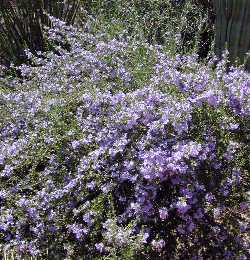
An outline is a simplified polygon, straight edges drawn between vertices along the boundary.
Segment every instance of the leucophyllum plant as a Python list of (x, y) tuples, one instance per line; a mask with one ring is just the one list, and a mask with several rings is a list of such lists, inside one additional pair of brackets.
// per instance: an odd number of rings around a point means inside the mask
[[(117, 257), (123, 259), (140, 259), (146, 256), (165, 259), (199, 259), (213, 257), (224, 259), (236, 258), (245, 259), (249, 256), (248, 221), (249, 158), (248, 151), (249, 91), (249, 74), (238, 68), (232, 68), (227, 74), (221, 64), (214, 71), (210, 66), (198, 63), (195, 56), (172, 56), (157, 46), (141, 45), (137, 42), (107, 41), (100, 35), (95, 36), (73, 27), (54, 19), (55, 27), (47, 33), (56, 43), (57, 52), (41, 53), (40, 57), (31, 57), (32, 66), (23, 65), (19, 68), (23, 79), (14, 78), (0, 79), (4, 83), (0, 95), (1, 114), (0, 143), (0, 239), (1, 251), (14, 251), (17, 256), (35, 256), (57, 258), (113, 259)], [(142, 86), (131, 67), (144, 70), (138, 63), (150, 66)], [(70, 42), (70, 50), (59, 47), (62, 41)], [(145, 57), (148, 53), (151, 60), (145, 64)], [(141, 59), (132, 59), (136, 53)]]

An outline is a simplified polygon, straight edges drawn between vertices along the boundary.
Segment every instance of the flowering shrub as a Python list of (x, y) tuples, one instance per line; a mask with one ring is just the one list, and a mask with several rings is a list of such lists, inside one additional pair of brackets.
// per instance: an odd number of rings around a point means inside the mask
[[(223, 60), (214, 71), (211, 66), (198, 63), (195, 56), (172, 56), (159, 47), (134, 42), (104, 41), (102, 36), (88, 34), (74, 27), (68, 27), (62, 22), (54, 20), (56, 26), (48, 32), (48, 37), (57, 42), (56, 53), (39, 53), (37, 57), (30, 56), (33, 66), (22, 65), (19, 69), (23, 79), (7, 76), (1, 79), (0, 103), (1, 107), (0, 151), (0, 247), (2, 251), (13, 252), (21, 258), (28, 255), (57, 259), (140, 259), (145, 256), (154, 259), (206, 259), (212, 256), (219, 259), (247, 259), (249, 255), (249, 207), (247, 194), (249, 187), (249, 156), (248, 152), (250, 93), (250, 75), (239, 68), (233, 68), (226, 74)], [(61, 48), (59, 42), (70, 43), (70, 51)]]

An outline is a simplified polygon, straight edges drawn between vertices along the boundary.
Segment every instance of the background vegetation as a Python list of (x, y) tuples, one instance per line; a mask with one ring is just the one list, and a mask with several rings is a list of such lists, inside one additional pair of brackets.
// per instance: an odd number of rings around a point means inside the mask
[(74, 0), (63, 1), (43, 0), (35, 1), (27, 0), (2, 0), (0, 3), (0, 62), (9, 66), (11, 62), (19, 64), (27, 60), (24, 50), (29, 48), (33, 53), (37, 51), (43, 51), (48, 50), (48, 43), (44, 34), (44, 26), (50, 26), (51, 24), (48, 15), (51, 15), (63, 20), (68, 24), (72, 24), (75, 19), (78, 8), (79, 10), (80, 0)]
[(214, 17), (211, 1), (166, 1), (162, 0), (148, 1), (119, 1), (101, 1), (97, 0), (93, 1), (82, 1), (78, 0), (64, 1), (52, 1), (48, 0), (32, 1), (13, 0), (11, 1), (2, 1), (0, 12), (0, 28), (1, 34), (0, 43), (0, 59), (1, 63), (9, 66), (11, 62), (19, 64), (27, 60), (24, 50), (28, 47), (32, 52), (48, 50), (50, 46), (44, 34), (44, 26), (50, 26), (51, 24), (47, 15), (49, 14), (66, 21), (67, 25), (76, 22), (81, 24), (88, 30), (106, 33), (110, 37), (133, 37), (141, 40), (146, 41), (150, 44), (160, 44), (165, 46), (174, 52), (183, 53), (190, 53), (195, 49), (202, 58), (206, 57), (210, 49), (214, 34), (213, 29)]

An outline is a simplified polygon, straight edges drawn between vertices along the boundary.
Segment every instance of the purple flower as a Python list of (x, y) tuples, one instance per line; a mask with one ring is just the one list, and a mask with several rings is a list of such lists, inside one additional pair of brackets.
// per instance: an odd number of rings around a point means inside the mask
[(18, 201), (18, 205), (21, 207), (27, 207), (29, 204), (29, 200), (26, 199), (26, 198), (22, 198)]
[(244, 211), (248, 209), (249, 207), (249, 203), (245, 202), (241, 202), (240, 205), (240, 209)]
[(75, 140), (76, 141), (72, 141), (71, 143), (72, 147), (74, 150), (78, 148), (80, 146), (80, 142)]
[(190, 222), (187, 227), (188, 232), (192, 232), (195, 228), (196, 227), (194, 223), (192, 222)]
[(96, 243), (95, 246), (96, 250), (101, 253), (104, 251), (104, 247), (105, 248), (103, 243)]
[(5, 165), (4, 169), (0, 172), (0, 177), (9, 177), (13, 172), (13, 167), (10, 165)]
[(14, 219), (12, 215), (8, 215), (5, 217), (7, 224), (8, 225), (13, 224), (13, 221)]
[(75, 236), (77, 240), (81, 240), (85, 238), (86, 234), (88, 233), (87, 229), (83, 228), (84, 227), (80, 224), (71, 224), (73, 225), (69, 225), (68, 228)]
[(88, 189), (93, 190), (96, 186), (96, 182), (94, 181), (90, 181), (92, 182), (88, 182), (86, 186), (87, 186)]
[(203, 211), (200, 207), (194, 214), (194, 216), (193, 214), (194, 218), (199, 220), (203, 218), (204, 216)]
[(4, 156), (0, 154), (0, 165), (3, 165), (5, 160), (5, 157)]
[(183, 225), (178, 225), (177, 228), (178, 233), (183, 234), (185, 234), (186, 233), (184, 228)]
[(213, 211), (214, 218), (218, 218), (219, 217), (221, 213), (221, 209), (219, 208), (214, 208)]
[(163, 208), (159, 209), (159, 215), (161, 220), (164, 220), (168, 218), (168, 210), (166, 208)]
[(191, 207), (184, 201), (181, 200), (177, 202), (176, 205), (176, 206), (178, 213), (183, 214), (185, 214)]
[(28, 212), (30, 218), (35, 219), (37, 218), (37, 210), (34, 208), (27, 208), (27, 212)]
[(205, 197), (206, 201), (210, 203), (212, 203), (215, 199), (214, 195), (210, 193), (207, 193)]
[(148, 232), (145, 232), (143, 236), (143, 243), (147, 243), (147, 241), (149, 237), (150, 236)]
[(165, 241), (162, 239), (158, 240), (153, 240), (151, 243), (153, 247), (157, 252), (161, 252), (165, 246), (166, 242), (165, 244)]

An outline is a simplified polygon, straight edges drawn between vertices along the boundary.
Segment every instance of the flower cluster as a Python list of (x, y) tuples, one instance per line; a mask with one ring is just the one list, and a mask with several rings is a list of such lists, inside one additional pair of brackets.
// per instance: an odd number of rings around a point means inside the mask
[[(21, 65), (22, 79), (14, 78), (4, 79), (0, 95), (1, 116), (0, 141), (0, 248), (4, 250), (14, 250), (18, 256), (37, 255), (45, 257), (49, 254), (52, 258), (113, 256), (124, 259), (149, 255), (166, 259), (203, 259), (212, 256), (223, 259), (246, 259), (249, 254), (248, 223), (247, 213), (249, 208), (247, 193), (249, 186), (248, 124), (250, 109), (249, 74), (238, 68), (232, 68), (227, 74), (221, 64), (214, 70), (209, 66), (198, 63), (195, 56), (171, 56), (159, 47), (133, 42), (129, 44), (118, 40), (106, 41), (100, 36), (95, 36), (57, 22), (57, 26), (47, 33), (52, 40), (66, 43), (54, 45), (57, 53), (47, 52), (31, 58), (34, 66)], [(70, 42), (70, 51), (63, 47)]]

